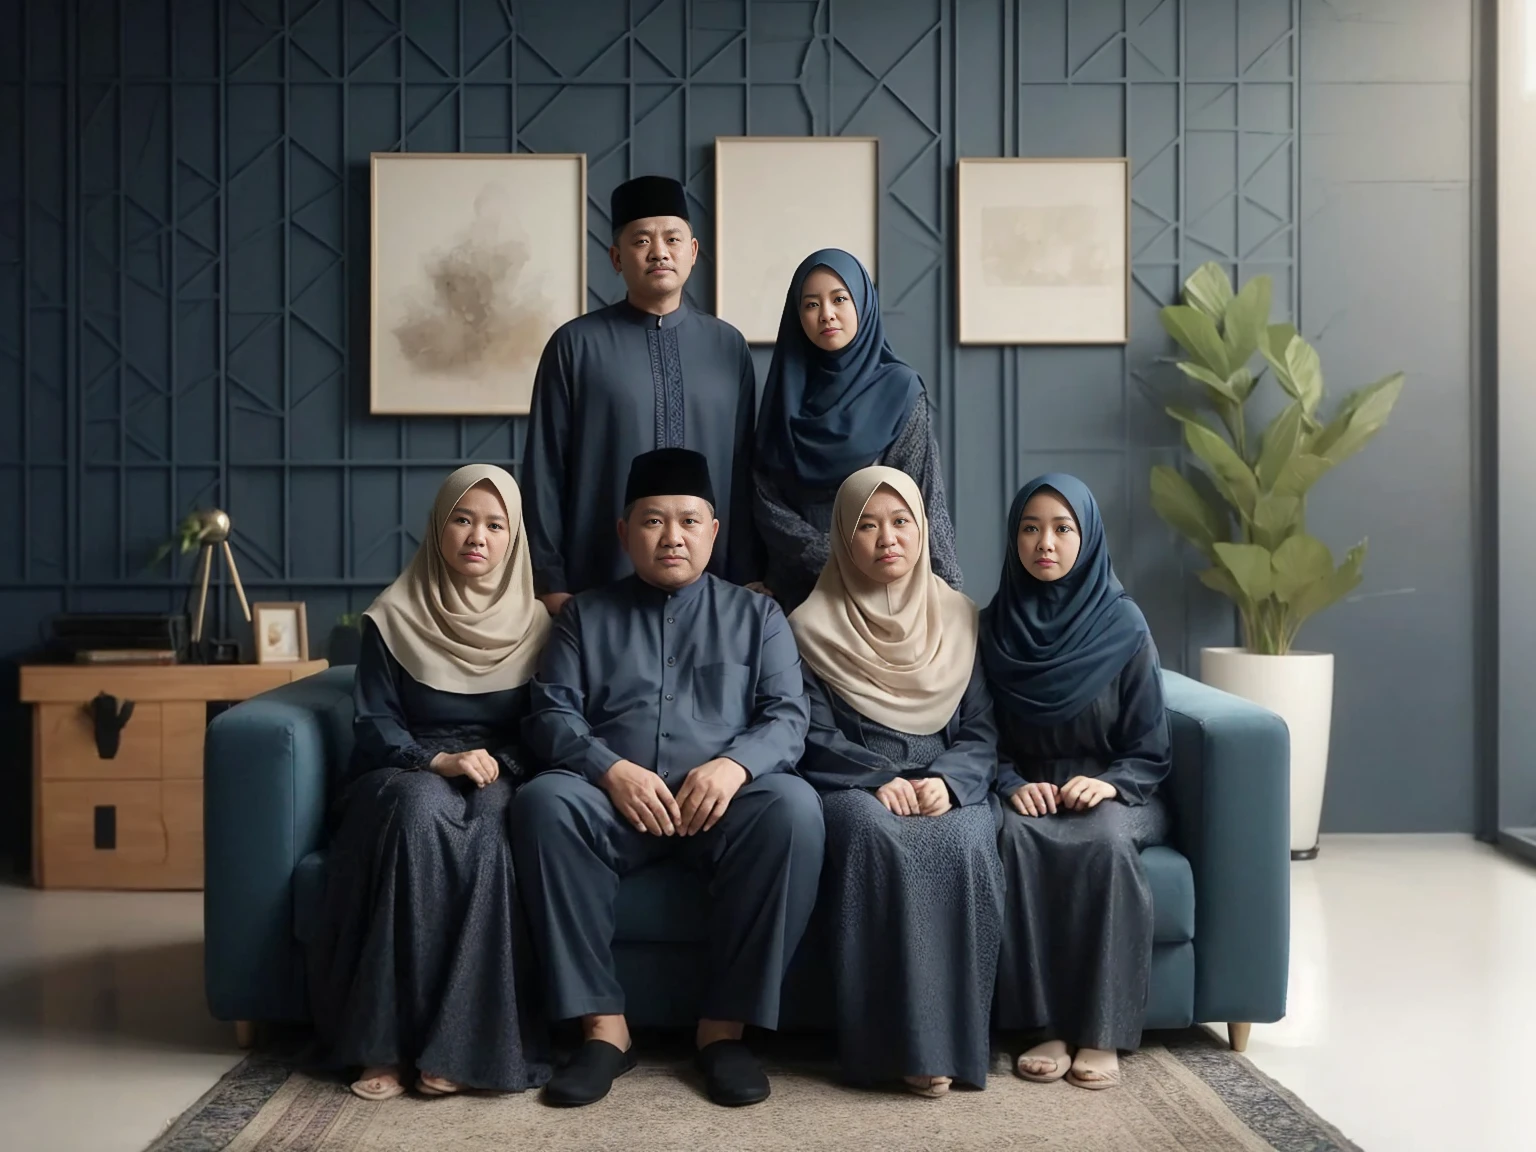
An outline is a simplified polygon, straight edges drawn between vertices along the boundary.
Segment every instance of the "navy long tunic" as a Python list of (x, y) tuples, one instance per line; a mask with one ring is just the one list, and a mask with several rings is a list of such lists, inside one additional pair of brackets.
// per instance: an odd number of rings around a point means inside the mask
[[(979, 665), (954, 716), (940, 733), (919, 736), (902, 733), (864, 717), (816, 677), (811, 684), (811, 727), (800, 771), (823, 795), (827, 840), (822, 876), (823, 915), (829, 919), (842, 1069), (849, 1081), (866, 1084), (906, 1076), (947, 1076), (984, 1087), (990, 1054), (989, 1025), (1002, 923), (1003, 879), (996, 847), (996, 819), (990, 791), (996, 766), (996, 734), (990, 695)], [(955, 807), (940, 817), (895, 817), (875, 798), (874, 791), (896, 777), (944, 779)]]
[(1140, 859), (1141, 850), (1166, 838), (1169, 818), (1156, 790), (1171, 769), (1171, 741), (1156, 649), (1149, 635), (1119, 674), (1077, 718), (1058, 725), (1038, 726), (998, 704), (1000, 759), (996, 789), (1004, 800), (1027, 781), (1063, 785), (1076, 775), (1094, 776), (1115, 785), (1119, 796), (1086, 811), (1027, 818), (1005, 804), (999, 848), (1008, 885), (1004, 939), (999, 967), (996, 1020), (1005, 1029), (1041, 1029), (1072, 1045), (1103, 1049), (1133, 1049), (1139, 1046), (1149, 986), (1153, 936), (1152, 896)]
[[(709, 978), (697, 989), (702, 1017), (776, 1027), (783, 974), (814, 908), (824, 840), (822, 813), (814, 791), (791, 771), (804, 750), (808, 708), (797, 646), (782, 611), (772, 600), (707, 574), (671, 594), (633, 577), (578, 595), (562, 609), (542, 656), (523, 733), (542, 770), (520, 793), (511, 813), (512, 835), (548, 990), (543, 1000), (557, 1019), (626, 1009), (612, 954), (620, 877), (660, 859), (676, 858), (709, 875)], [(713, 828), (688, 836), (652, 836), (633, 827), (597, 784), (620, 758), (656, 772), (675, 795), (690, 771), (719, 756), (736, 761), (749, 775)]]
[[(334, 1066), (398, 1065), (407, 1079), (418, 1069), (479, 1089), (518, 1090), (543, 1084), (551, 1072), (537, 997), (518, 997), (519, 987), (533, 969), (515, 894), (513, 863), (505, 832), (505, 814), (517, 783), (526, 775), (517, 732), (528, 703), (528, 688), (470, 696), (440, 691), (416, 682), (395, 659), (373, 622), (365, 618), (354, 692), (354, 754), (346, 774), (336, 782), (338, 826), (327, 851), (324, 915), (306, 952), (317, 1032)], [(464, 778), (446, 779), (427, 767), (437, 752), (489, 750), (502, 768), (498, 780), (481, 789)]]
[(521, 485), (536, 593), (579, 592), (602, 586), (632, 571), (615, 535), (632, 458), (660, 447), (684, 447), (703, 453), (709, 463), (722, 528), (709, 571), (740, 584), (760, 579), (762, 562), (751, 510), (756, 381), (748, 346), (735, 327), (684, 305), (660, 318), (623, 301), (564, 324), (547, 343), (536, 375), (522, 463)]
[(564, 768), (594, 783), (620, 758), (657, 772), (675, 793), (689, 770), (719, 756), (741, 763), (751, 778), (792, 769), (803, 752), (809, 713), (798, 650), (783, 611), (770, 599), (708, 575), (670, 594), (633, 576), (578, 596), (557, 617), (532, 688), (531, 710), (522, 731), (541, 768)]

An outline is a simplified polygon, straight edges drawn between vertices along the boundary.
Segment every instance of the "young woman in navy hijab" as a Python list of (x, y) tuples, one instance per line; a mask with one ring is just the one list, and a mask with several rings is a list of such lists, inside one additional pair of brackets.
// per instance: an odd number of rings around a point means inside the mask
[(1168, 821), (1156, 791), (1171, 768), (1170, 741), (1156, 648), (1144, 617), (1113, 574), (1100, 512), (1090, 490), (1074, 477), (1049, 473), (1023, 486), (1009, 511), (1007, 551), (999, 590), (981, 617), (979, 648), (995, 702), (999, 739), (997, 791), (1006, 803), (999, 847), (1008, 889), (994, 1016), (999, 1028), (1043, 1031), (1045, 1040), (1018, 1057), (1015, 1068), (1024, 1079), (1048, 1083), (1065, 1077), (1077, 1087), (1103, 1090), (1119, 1083), (1118, 1050), (1138, 1048), (1145, 1014), (1153, 939), (1152, 901), (1139, 852), (1165, 838)]
[(838, 487), (853, 473), (875, 464), (896, 468), (916, 480), (929, 514), (932, 569), (956, 590), (962, 583), (929, 406), (920, 376), (894, 353), (885, 336), (876, 289), (860, 260), (837, 248), (812, 253), (796, 270), (788, 291), (757, 425), (754, 513), (769, 559), (763, 586), (790, 613), (806, 599), (831, 557), (828, 540)]

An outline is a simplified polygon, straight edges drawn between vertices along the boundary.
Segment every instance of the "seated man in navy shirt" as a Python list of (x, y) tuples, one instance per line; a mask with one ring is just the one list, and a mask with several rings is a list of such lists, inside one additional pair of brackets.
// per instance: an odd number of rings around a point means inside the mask
[(642, 454), (631, 464), (619, 534), (636, 575), (576, 596), (561, 612), (542, 656), (522, 734), (542, 772), (518, 792), (511, 815), (511, 841), (534, 940), (545, 972), (551, 1019), (580, 1018), (586, 1042), (544, 1089), (547, 1103), (570, 1106), (596, 1102), (635, 1062), (611, 950), (620, 877), (659, 858), (678, 856), (710, 877), (713, 902), (709, 931), (711, 967), (697, 1030), (697, 1064), (712, 1100), (721, 1105), (755, 1104), (770, 1095), (767, 1076), (741, 1039), (744, 1024), (776, 1028), (782, 977), (811, 915), (821, 870), (825, 826), (814, 789), (792, 772), (802, 754), (809, 718), (798, 651), (785, 617), (773, 600), (705, 573), (718, 528), (707, 460), (690, 450), (670, 448)]

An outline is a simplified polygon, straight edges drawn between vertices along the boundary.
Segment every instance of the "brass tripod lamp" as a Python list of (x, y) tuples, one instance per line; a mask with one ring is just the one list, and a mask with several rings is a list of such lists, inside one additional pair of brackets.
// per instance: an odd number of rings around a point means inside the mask
[(223, 510), (212, 509), (194, 514), (202, 521), (196, 537), (202, 542), (198, 563), (199, 594), (190, 638), (194, 643), (201, 642), (209, 586), (215, 550), (221, 549), (245, 619), (249, 623), (252, 616), (229, 541), (232, 527), (230, 517)]

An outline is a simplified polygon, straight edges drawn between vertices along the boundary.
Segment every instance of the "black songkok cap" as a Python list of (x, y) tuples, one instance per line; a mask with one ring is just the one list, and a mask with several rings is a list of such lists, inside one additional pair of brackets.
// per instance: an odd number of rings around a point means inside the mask
[(643, 176), (625, 182), (614, 189), (610, 201), (612, 228), (615, 233), (634, 220), (662, 216), (676, 216), (689, 221), (686, 193), (681, 183), (671, 178), (660, 176)]
[(629, 472), (624, 501), (626, 508), (646, 498), (662, 496), (692, 496), (705, 500), (713, 509), (715, 501), (707, 460), (701, 453), (681, 448), (663, 448), (644, 453), (634, 458)]

